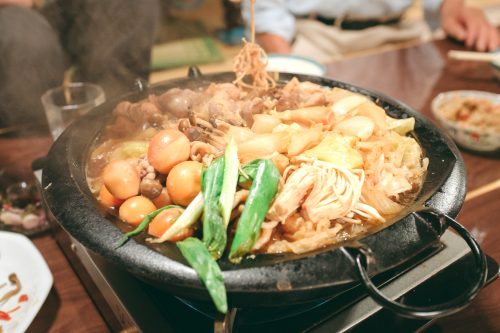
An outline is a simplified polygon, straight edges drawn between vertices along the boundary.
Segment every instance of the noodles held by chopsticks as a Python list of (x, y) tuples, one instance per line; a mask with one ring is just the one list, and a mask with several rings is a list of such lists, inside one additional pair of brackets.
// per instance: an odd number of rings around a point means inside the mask
[[(275, 87), (276, 85), (275, 80), (266, 72), (267, 62), (267, 57), (264, 50), (260, 46), (255, 43), (244, 40), (244, 46), (235, 59), (235, 61), (233, 69), (236, 75), (236, 79), (232, 82), (240, 88), (244, 88), (264, 90)], [(251, 84), (244, 82), (245, 76), (249, 76), (253, 79)]]
[[(236, 75), (236, 79), (232, 82), (240, 88), (256, 89), (261, 90), (266, 90), (276, 86), (276, 81), (266, 72), (267, 62), (267, 56), (264, 50), (259, 45), (255, 43), (255, 30), (254, 7), (255, 0), (251, 0), (251, 41), (249, 42), (243, 39), (244, 45), (242, 49), (235, 58), (233, 69)], [(251, 84), (244, 81), (247, 76), (251, 76)]]

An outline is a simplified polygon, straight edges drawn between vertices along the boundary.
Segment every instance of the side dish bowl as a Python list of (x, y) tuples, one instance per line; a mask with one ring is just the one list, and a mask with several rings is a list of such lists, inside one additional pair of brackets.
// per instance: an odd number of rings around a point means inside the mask
[(458, 122), (445, 117), (442, 111), (442, 107), (458, 98), (470, 98), (487, 100), (496, 105), (500, 105), (500, 94), (479, 91), (463, 90), (451, 91), (438, 94), (433, 100), (431, 105), (431, 109), (434, 116), (456, 142), (460, 146), (474, 151), (483, 152), (494, 152), (500, 149), (500, 133), (491, 128), (479, 128), (475, 126)]

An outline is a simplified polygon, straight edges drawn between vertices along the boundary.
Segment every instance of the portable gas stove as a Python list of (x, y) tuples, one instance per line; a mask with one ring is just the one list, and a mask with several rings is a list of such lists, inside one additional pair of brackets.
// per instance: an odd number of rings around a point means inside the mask
[[(211, 304), (179, 298), (142, 281), (87, 249), (63, 230), (52, 214), (47, 214), (57, 241), (111, 330), (115, 332), (164, 332), (302, 332), (362, 332), (366, 330), (390, 332), (412, 332), (424, 330), (432, 321), (402, 318), (380, 306), (368, 296), (363, 288), (356, 286), (317, 301), (289, 306), (231, 309), (225, 317), (217, 313)], [(373, 281), (386, 296), (407, 304), (423, 306), (441, 303), (468, 289), (472, 278), (466, 274), (474, 265), (470, 249), (462, 238), (447, 230), (436, 245), (426, 250), (405, 264), (374, 277)], [(487, 255), (488, 271), (487, 284), (498, 277), (499, 265)], [(35, 177), (40, 180), (42, 170), (36, 170)]]
[[(88, 250), (61, 229), (57, 224), (52, 224), (56, 231), (56, 238), (111, 330), (117, 332), (158, 332), (158, 328), (165, 332), (279, 332), (362, 332), (366, 329), (388, 332), (411, 332), (423, 330), (432, 321), (426, 320), (413, 320), (399, 317), (375, 303), (361, 288), (355, 287), (324, 299), (310, 303), (277, 308), (233, 309), (226, 318), (218, 316), (209, 304), (189, 301), (175, 297), (140, 280)], [(440, 245), (430, 249), (404, 267), (378, 275), (374, 280), (387, 297), (398, 298), (408, 304), (422, 305), (438, 303), (450, 298), (458, 292), (468, 288), (468, 278), (463, 278), (469, 267), (473, 266), (469, 248), (462, 239), (449, 231), (442, 236)], [(488, 256), (488, 283), (496, 278), (499, 270), (498, 264)]]

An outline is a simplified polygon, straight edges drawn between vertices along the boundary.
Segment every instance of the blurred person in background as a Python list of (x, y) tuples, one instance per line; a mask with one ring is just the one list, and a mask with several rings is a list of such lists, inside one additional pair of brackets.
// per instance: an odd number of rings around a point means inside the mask
[(65, 71), (73, 65), (74, 70), (73, 81), (83, 81), (95, 83), (103, 87), (108, 99), (131, 89), (136, 78), (148, 79), (149, 73), (150, 57), (160, 13), (158, 0), (49, 0), (35, 1), (35, 6), (32, 0), (0, 0), (0, 127), (35, 124), (46, 129), (46, 120), (40, 98), (45, 91), (62, 84)]
[[(423, 20), (417, 21), (404, 20), (403, 15), (413, 4), (413, 0), (382, 0), (378, 1), (346, 0), (256, 0), (255, 5), (255, 21), (256, 41), (269, 53), (297, 54), (325, 62), (345, 54), (369, 49), (391, 43), (421, 39), (423, 34), (431, 32)], [(447, 35), (464, 43), (467, 47), (480, 51), (491, 51), (500, 46), (500, 38), (497, 29), (490, 24), (482, 11), (477, 8), (466, 6), (463, 0), (421, 0), (424, 6), (426, 17), (438, 16), (442, 28)], [(250, 27), (250, 0), (244, 0), (242, 12), (246, 25)]]

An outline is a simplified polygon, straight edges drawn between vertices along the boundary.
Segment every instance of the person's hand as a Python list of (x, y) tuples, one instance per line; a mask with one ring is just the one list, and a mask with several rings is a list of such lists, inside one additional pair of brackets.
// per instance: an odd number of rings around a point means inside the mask
[(11, 5), (19, 6), (24, 7), (32, 7), (33, 5), (33, 0), (0, 0), (0, 6)]
[(287, 54), (291, 53), (291, 47), (289, 43), (285, 39), (280, 36), (274, 34), (268, 33), (257, 33), (256, 36), (256, 40), (259, 45), (268, 53), (274, 53)]
[(497, 29), (489, 23), (482, 10), (477, 8), (464, 6), (463, 0), (444, 0), (441, 10), (441, 24), (444, 31), (450, 36), (458, 40), (463, 41), (468, 48), (472, 48), (481, 51), (493, 51), (500, 46), (500, 35)]

